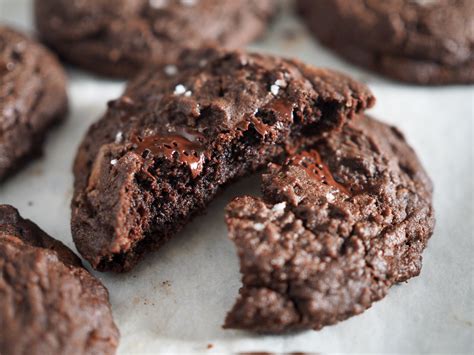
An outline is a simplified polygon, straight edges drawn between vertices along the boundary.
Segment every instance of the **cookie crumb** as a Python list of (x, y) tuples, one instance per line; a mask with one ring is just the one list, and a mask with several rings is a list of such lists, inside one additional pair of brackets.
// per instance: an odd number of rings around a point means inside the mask
[(214, 345), (210, 343), (208, 344), (207, 345), (207, 349), (211, 349), (215, 346)]

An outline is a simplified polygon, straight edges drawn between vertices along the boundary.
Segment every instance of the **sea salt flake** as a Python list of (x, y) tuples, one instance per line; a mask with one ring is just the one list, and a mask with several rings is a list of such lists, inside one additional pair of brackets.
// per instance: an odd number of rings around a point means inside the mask
[(116, 159), (114, 159), (110, 161), (110, 163), (113, 167), (114, 166), (118, 163), (118, 160)]
[(120, 130), (119, 133), (118, 131), (115, 137), (115, 143), (117, 144), (122, 142), (123, 138), (123, 134)]
[(281, 122), (277, 122), (275, 125), (276, 128), (279, 129), (283, 129), (284, 127), (283, 123)]
[(434, 4), (438, 2), (438, 0), (411, 0), (411, 2), (416, 3), (422, 6), (425, 6)]
[(188, 6), (192, 6), (196, 4), (197, 2), (197, 0), (182, 0), (180, 1), (182, 5)]
[(177, 74), (178, 72), (178, 68), (174, 65), (166, 65), (164, 68), (164, 70), (165, 74), (169, 76), (173, 76)]
[(270, 90), (273, 95), (276, 96), (278, 95), (280, 88), (281, 87), (275, 84), (273, 85), (271, 85)]
[(275, 212), (283, 212), (285, 210), (286, 206), (286, 202), (282, 202), (280, 203), (279, 203), (273, 206), (272, 211)]
[(275, 81), (275, 85), (280, 86), (278, 87), (285, 88), (287, 86), (287, 82), (285, 80), (279, 79)]
[(150, 7), (157, 9), (163, 8), (164, 7), (168, 4), (168, 0), (149, 0), (149, 3)]
[(190, 97), (192, 95), (192, 91), (188, 90), (184, 93), (185, 98), (186, 97)]
[(261, 223), (255, 223), (254, 225), (254, 229), (257, 231), (263, 231), (265, 227), (265, 225)]
[(187, 91), (186, 87), (183, 85), (182, 84), (178, 84), (178, 86), (177, 84), (174, 91), (174, 95), (182, 95), (186, 93)]
[(326, 195), (326, 197), (327, 201), (331, 203), (334, 202), (335, 198), (335, 196), (333, 192), (328, 192)]

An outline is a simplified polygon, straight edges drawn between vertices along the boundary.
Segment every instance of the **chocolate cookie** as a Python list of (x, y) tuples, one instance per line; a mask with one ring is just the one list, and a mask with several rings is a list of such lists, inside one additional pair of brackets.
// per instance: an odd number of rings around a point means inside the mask
[(67, 108), (66, 80), (64, 72), (54, 56), (43, 47), (19, 33), (4, 26), (0, 26), (0, 180), (2, 180), (19, 168), (27, 161), (34, 156), (39, 155), (46, 134), (51, 126), (64, 118)]
[(300, 12), (311, 30), (321, 42), (352, 62), (371, 69), (389, 77), (411, 83), (430, 85), (459, 83), (466, 84), (474, 82), (474, 0), (386, 0), (382, 1), (360, 0), (298, 0)]
[(209, 48), (183, 53), (176, 65), (153, 68), (131, 82), (121, 98), (110, 103), (105, 116), (91, 127), (79, 149), (74, 168), (75, 190), (72, 205), (72, 234), (79, 251), (98, 270), (126, 271), (130, 269), (146, 251), (158, 248), (178, 231), (195, 214), (201, 212), (226, 183), (265, 166), (269, 161), (280, 158), (294, 145), (314, 140), (318, 133), (338, 129), (354, 114), (373, 104), (374, 99), (366, 87), (338, 73), (311, 67), (297, 61), (235, 51), (228, 51)]
[(96, 73), (119, 77), (131, 77), (149, 63), (174, 62), (183, 48), (199, 48), (206, 44), (213, 44), (233, 48), (243, 46), (263, 33), (276, 8), (276, 2), (272, 0), (89, 0), (79, 1), (61, 0), (35, 0), (36, 24), (42, 38), (64, 58), (74, 64)]
[(238, 300), (226, 320), (224, 327), (274, 333), (305, 329), (318, 329), (362, 312), (384, 296), (392, 285), (418, 275), (421, 268), (422, 253), (433, 230), (432, 185), (415, 154), (398, 130), (370, 118), (362, 117), (345, 126), (341, 132), (326, 137), (307, 151), (289, 158), (283, 166), (271, 165), (269, 173), (263, 176), (263, 198), (240, 197), (231, 202), (227, 208), (226, 218), (231, 238), (236, 245), (240, 261), (243, 284)]
[(80, 259), (66, 246), (46, 234), (30, 221), (23, 219), (15, 208), (5, 205), (0, 205), (0, 353), (5, 355), (24, 354), (114, 354), (118, 343), (119, 333), (113, 321), (107, 291), (103, 285), (83, 268)]

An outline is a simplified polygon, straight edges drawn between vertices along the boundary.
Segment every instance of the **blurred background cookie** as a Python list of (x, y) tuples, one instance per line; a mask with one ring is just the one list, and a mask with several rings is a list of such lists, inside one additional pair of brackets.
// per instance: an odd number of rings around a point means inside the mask
[(64, 118), (67, 111), (66, 77), (64, 72), (54, 55), (41, 45), (10, 28), (0, 25), (0, 181), (19, 168), (32, 157), (40, 155), (42, 151), (42, 144), (48, 131), (51, 126)]
[(412, 83), (427, 85), (452, 84), (456, 83), (465, 84), (474, 83), (474, 0), (386, 0), (382, 1), (364, 0), (298, 0), (299, 11), (311, 31), (322, 43), (350, 61), (394, 79)]
[(146, 252), (159, 249), (190, 221), (196, 214), (201, 214), (221, 189), (230, 182), (263, 168), (268, 162), (277, 160), (298, 145), (312, 142), (325, 133), (339, 129), (357, 113), (373, 105), (375, 98), (366, 86), (339, 73), (306, 65), (301, 62), (272, 56), (216, 49), (185, 51), (174, 67), (177, 73), (171, 76), (166, 73), (168, 66), (152, 67), (130, 82), (123, 96), (110, 103), (106, 114), (89, 129), (78, 151), (74, 167), (75, 183), (71, 222), (73, 237), (79, 251), (97, 270), (127, 271), (133, 268)]
[(237, 301), (226, 320), (224, 327), (274, 333), (304, 329), (319, 329), (360, 313), (385, 296), (392, 285), (418, 275), (421, 269), (422, 253), (434, 229), (434, 215), (432, 203), (432, 184), (417, 156), (398, 129), (365, 116), (350, 122), (338, 133), (326, 137), (308, 150), (289, 158), (283, 166), (272, 165), (262, 180), (263, 199), (249, 196), (237, 198), (227, 206), (227, 221), (230, 237), (237, 247), (243, 284)]
[(213, 44), (228, 47), (240, 47), (260, 36), (265, 31), (268, 22), (274, 13), (277, 3), (272, 0), (91, 0), (81, 1), (59, 0), (35, 0), (35, 19), (38, 30), (43, 40), (69, 62), (99, 74), (120, 77), (129, 77), (133, 75), (149, 62), (173, 62), (184, 47), (196, 48), (206, 44)]

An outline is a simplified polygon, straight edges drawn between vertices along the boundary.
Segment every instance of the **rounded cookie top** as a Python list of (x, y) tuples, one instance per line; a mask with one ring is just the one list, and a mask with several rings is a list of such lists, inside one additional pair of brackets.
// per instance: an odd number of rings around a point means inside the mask
[(384, 296), (392, 284), (406, 280), (419, 274), (421, 267), (421, 254), (433, 230), (434, 224), (431, 183), (415, 154), (398, 130), (370, 118), (363, 117), (345, 126), (340, 133), (330, 135), (308, 150), (289, 158), (283, 166), (273, 165), (263, 179), (263, 198), (241, 197), (228, 204), (226, 217), (231, 238), (237, 246), (243, 283), (238, 300), (226, 320), (225, 327), (275, 333), (299, 329), (318, 329), (362, 312)]
[(50, 237), (29, 220), (23, 220), (15, 208), (5, 205), (0, 205), (0, 308), (0, 316), (2, 327), (0, 335), (0, 352), (7, 354), (23, 354), (29, 352), (36, 354), (114, 354), (118, 343), (119, 334), (112, 317), (107, 291), (103, 285), (83, 268), (79, 258), (66, 246)]
[(122, 77), (130, 77), (140, 70), (146, 64), (152, 62), (173, 62), (184, 47), (197, 48), (209, 43), (233, 48), (245, 45), (263, 33), (276, 8), (274, 0), (90, 0), (80, 1), (58, 0), (36, 0), (35, 5), (35, 16), (38, 29), (43, 39), (63, 57), (72, 63), (101, 74)]
[(299, 0), (300, 11), (309, 27), (321, 42), (355, 63), (368, 67), (399, 80), (421, 84), (473, 83), (474, 77), (474, 2), (470, 0), (393, 0), (381, 1), (359, 0), (323, 0), (319, 1)]
[(53, 55), (42, 46), (22, 34), (4, 26), (0, 26), (0, 181), (22, 165), (28, 157), (41, 151), (41, 143), (49, 127), (63, 118), (67, 110), (66, 78), (63, 70)]

